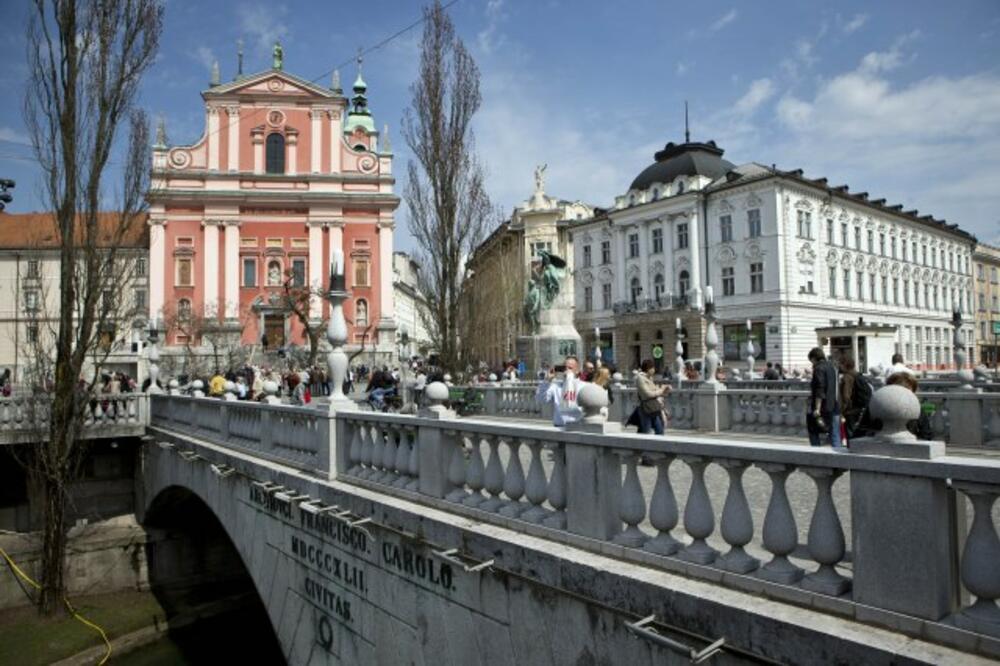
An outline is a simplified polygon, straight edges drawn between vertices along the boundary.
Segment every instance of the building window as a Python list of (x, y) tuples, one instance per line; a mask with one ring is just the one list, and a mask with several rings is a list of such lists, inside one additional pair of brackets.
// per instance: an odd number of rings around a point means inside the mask
[(719, 217), (721, 241), (724, 242), (732, 242), (732, 219), (731, 215), (723, 215)]
[(628, 234), (629, 258), (637, 258), (639, 255), (639, 234)]
[(835, 233), (834, 220), (830, 219), (826, 219), (827, 240), (827, 244), (831, 246), (835, 245)]
[(991, 267), (991, 276), (990, 280), (992, 284), (997, 284), (998, 282), (998, 271), (996, 267)]
[(750, 270), (751, 293), (762, 293), (764, 289), (764, 282), (763, 263), (750, 263)]
[(642, 288), (638, 277), (633, 277), (630, 282), (630, 287), (631, 299), (633, 303), (636, 303), (640, 297), (642, 292)]
[(679, 290), (679, 294), (683, 299), (690, 288), (690, 273), (686, 270), (680, 271), (678, 282)]
[(761, 236), (761, 224), (760, 209), (751, 209), (747, 211), (748, 229), (749, 238), (756, 238)]
[(837, 280), (837, 269), (834, 267), (830, 267), (828, 270), (828, 286), (829, 296), (832, 298), (836, 298), (837, 294), (837, 288), (836, 290)]
[(177, 310), (177, 314), (178, 320), (184, 322), (190, 320), (192, 312), (192, 305), (190, 299), (183, 298), (178, 301)]
[(267, 263), (267, 286), (271, 287), (278, 286), (283, 286), (281, 261), (273, 259)]
[(38, 293), (36, 290), (26, 290), (24, 293), (24, 306), (26, 311), (32, 312), (37, 310), (39, 306)]
[(851, 298), (851, 273), (850, 269), (844, 269), (842, 274), (843, 278), (843, 294), (844, 298), (849, 299)]
[(811, 239), (811, 212), (802, 210), (797, 210), (797, 235), (802, 238)]
[(886, 255), (886, 233), (879, 233), (879, 243), (880, 253), (881, 257)]
[(611, 263), (611, 252), (610, 241), (606, 240), (601, 242), (601, 263), (604, 265)]
[(938, 251), (936, 247), (933, 247), (931, 254), (931, 263), (932, 267), (938, 267)]
[(284, 239), (280, 237), (270, 237), (265, 239), (265, 248), (284, 249)]
[(267, 136), (266, 143), (266, 173), (273, 174), (285, 174), (285, 139), (280, 133), (272, 133)]
[(305, 286), (306, 282), (306, 260), (303, 258), (297, 258), (292, 260), (292, 286), (301, 288)]
[(854, 229), (855, 246), (855, 250), (860, 251), (862, 250), (862, 231), (860, 226), (855, 226)]
[(877, 303), (876, 280), (876, 276), (873, 274), (869, 276), (869, 293), (870, 299), (873, 303)]
[(592, 262), (592, 249), (590, 245), (588, 245), (583, 247), (582, 260), (583, 267), (586, 268), (590, 267)]
[(141, 257), (136, 259), (135, 270), (136, 277), (144, 278), (147, 277), (147, 261), (145, 257)]
[(900, 242), (901, 255), (902, 261), (908, 261), (907, 250), (908, 245), (905, 240)]
[(931, 301), (930, 296), (930, 286), (926, 284), (924, 286), (923, 303), (924, 309), (930, 309), (930, 305)]
[(657, 254), (663, 252), (663, 232), (662, 228), (655, 228), (651, 230), (652, 248), (652, 253)]
[(1000, 304), (998, 304), (998, 296), (994, 295), (993, 297), (992, 295), (992, 309), (993, 313), (1000, 312)]
[(591, 286), (585, 286), (584, 289), (584, 310), (587, 312), (591, 312), (593, 308), (593, 291)]
[(356, 259), (353, 261), (354, 267), (354, 286), (359, 287), (369, 287), (369, 263), (367, 259)]
[(924, 266), (928, 265), (928, 260), (927, 245), (923, 244), (921, 247), (922, 257), (922, 263)]
[(905, 306), (910, 306), (910, 284), (909, 280), (903, 279), (903, 297)]
[(864, 293), (864, 273), (861, 271), (856, 271), (856, 288), (858, 300), (862, 302), (865, 300)]
[(896, 259), (897, 257), (897, 239), (893, 236), (890, 240), (890, 244), (891, 258)]
[(843, 247), (847, 247), (849, 242), (848, 223), (841, 223), (841, 240)]
[(874, 253), (875, 249), (874, 238), (874, 233), (872, 230), (868, 230), (867, 235), (867, 245), (869, 253)]
[(256, 248), (258, 245), (258, 241), (257, 237), (252, 237), (240, 236), (240, 247), (245, 248)]
[(147, 293), (145, 289), (134, 289), (134, 307), (137, 312), (144, 312), (147, 308)]
[(722, 278), (723, 296), (733, 296), (735, 293), (735, 284), (734, 267), (722, 267)]
[(539, 258), (541, 255), (541, 251), (543, 250), (549, 253), (553, 252), (552, 251), (552, 246), (551, 242), (545, 241), (536, 241), (531, 244), (531, 256), (534, 258)]
[(257, 287), (257, 263), (255, 258), (244, 258), (242, 263), (243, 269), (243, 287)]
[(678, 249), (687, 249), (689, 244), (688, 229), (688, 223), (679, 223), (677, 226)]
[(655, 275), (653, 283), (654, 285), (654, 297), (659, 301), (664, 293), (665, 291), (665, 279), (663, 275), (659, 273)]
[(189, 287), (193, 285), (193, 273), (192, 260), (189, 258), (178, 258), (176, 261), (175, 286)]
[(29, 323), (26, 328), (27, 338), (27, 342), (33, 344), (38, 343), (38, 333), (39, 329), (38, 324), (33, 323)]
[(882, 298), (883, 304), (889, 304), (888, 278), (884, 276), (881, 279), (881, 286)]
[(368, 305), (366, 299), (358, 299), (355, 308), (355, 326), (363, 328), (368, 326)]
[(612, 285), (609, 283), (603, 283), (602, 286), (602, 309), (607, 310), (611, 309), (612, 305)]
[(36, 259), (29, 259), (27, 262), (27, 271), (26, 278), (36, 279), (40, 277), (40, 261)]

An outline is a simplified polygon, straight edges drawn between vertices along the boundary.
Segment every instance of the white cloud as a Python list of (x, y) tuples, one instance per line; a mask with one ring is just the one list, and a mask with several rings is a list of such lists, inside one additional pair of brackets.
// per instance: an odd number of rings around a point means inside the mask
[(751, 114), (763, 103), (772, 97), (775, 92), (775, 87), (773, 81), (768, 78), (762, 78), (753, 81), (745, 94), (735, 103), (734, 107), (737, 112), (744, 114)]
[(675, 71), (678, 76), (683, 76), (689, 71), (691, 64), (686, 61), (678, 61), (675, 67)]
[(202, 64), (206, 71), (210, 71), (213, 64), (217, 59), (212, 49), (205, 46), (198, 46), (195, 50), (192, 56), (197, 61)]
[(733, 22), (738, 16), (738, 10), (734, 8), (730, 10), (710, 25), (710, 31), (717, 31)]
[(486, 5), (485, 12), (487, 23), (485, 28), (477, 34), (477, 44), (482, 51), (487, 54), (493, 53), (498, 47), (504, 43), (505, 39), (504, 35), (499, 32), (500, 24), (506, 19), (506, 15), (504, 11), (504, 0), (488, 0)]
[(16, 144), (30, 146), (31, 144), (29, 137), (25, 134), (7, 126), (2, 126), (0, 129), (0, 141)]
[(287, 13), (287, 7), (282, 4), (244, 4), (238, 9), (240, 28), (260, 49), (269, 53), (273, 46), (274, 42), (286, 37), (288, 33), (286, 22), (284, 18)]
[(903, 49), (908, 43), (917, 39), (920, 35), (919, 30), (915, 30), (896, 39), (888, 51), (877, 52), (871, 52), (863, 56), (859, 70), (869, 74), (876, 74), (889, 71), (898, 67), (904, 62), (905, 56)]
[(854, 16), (843, 24), (841, 29), (846, 34), (850, 34), (862, 28), (867, 22), (869, 18), (868, 14), (860, 13)]

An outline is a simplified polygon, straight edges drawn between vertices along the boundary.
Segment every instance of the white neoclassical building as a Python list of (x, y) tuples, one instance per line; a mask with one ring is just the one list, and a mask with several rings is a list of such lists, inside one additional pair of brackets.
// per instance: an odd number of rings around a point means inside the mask
[[(731, 361), (743, 356), (748, 326), (760, 359), (778, 362), (787, 368), (806, 365), (807, 350), (817, 345), (817, 329), (862, 325), (894, 327), (894, 347), (916, 368), (943, 368), (951, 363), (953, 307), (971, 313), (972, 254), (977, 239), (953, 225), (841, 186), (831, 187), (825, 178), (808, 179), (799, 171), (784, 171), (754, 163), (736, 166), (724, 160), (715, 142), (677, 144), (669, 143), (609, 209), (574, 229), (576, 326), (592, 350), (599, 327), (606, 358), (610, 352), (622, 368), (650, 355), (660, 345), (666, 359), (673, 355), (676, 321), (680, 319), (692, 357), (701, 354), (701, 326), (692, 327), (710, 284), (714, 293), (724, 357)], [(967, 315), (962, 335), (971, 347), (974, 326)]]

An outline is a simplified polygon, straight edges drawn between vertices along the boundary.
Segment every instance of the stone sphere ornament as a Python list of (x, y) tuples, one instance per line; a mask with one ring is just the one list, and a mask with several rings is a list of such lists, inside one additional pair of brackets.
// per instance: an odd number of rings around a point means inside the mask
[(425, 387), (424, 394), (427, 401), (432, 404), (439, 404), (449, 400), (449, 391), (447, 386), (441, 382), (432, 382)]
[(888, 385), (874, 392), (869, 404), (869, 409), (872, 417), (881, 421), (883, 426), (879, 436), (895, 441), (903, 442), (916, 440), (915, 436), (907, 430), (907, 422), (919, 418), (921, 411), (920, 403), (916, 395), (905, 387), (897, 385)]
[(585, 422), (604, 422), (606, 419), (606, 409), (609, 404), (609, 400), (607, 392), (604, 388), (591, 383), (583, 383), (577, 392), (577, 403), (583, 413)]

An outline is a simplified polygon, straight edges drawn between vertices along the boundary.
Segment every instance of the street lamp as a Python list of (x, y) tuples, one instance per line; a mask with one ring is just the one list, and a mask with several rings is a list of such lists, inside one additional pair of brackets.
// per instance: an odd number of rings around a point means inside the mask
[(398, 354), (400, 363), (400, 392), (402, 400), (404, 406), (410, 404), (408, 369), (409, 371), (409, 346), (410, 342), (408, 329), (406, 325), (402, 324), (400, 328), (399, 338), (398, 342), (399, 346)]
[(158, 327), (158, 321), (156, 317), (150, 319), (148, 326), (148, 341), (149, 343), (148, 358), (149, 367), (148, 372), (150, 383), (148, 389), (148, 393), (161, 393), (162, 391), (158, 383), (159, 369), (158, 365), (159, 359), (159, 353), (157, 344), (159, 340)]

